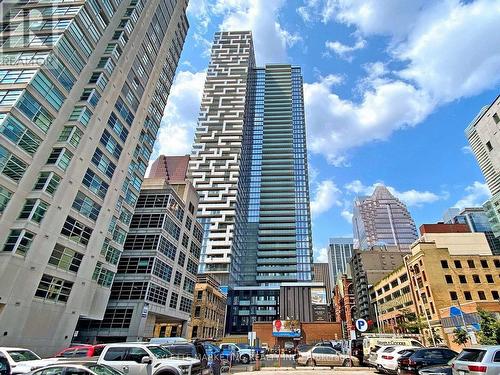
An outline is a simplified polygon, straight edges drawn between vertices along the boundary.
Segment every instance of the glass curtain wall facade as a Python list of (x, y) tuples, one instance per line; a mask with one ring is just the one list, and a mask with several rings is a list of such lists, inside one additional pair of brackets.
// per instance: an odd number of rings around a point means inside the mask
[(346, 274), (348, 273), (349, 268), (348, 264), (352, 256), (353, 252), (353, 238), (331, 238), (327, 252), (328, 252), (328, 261), (330, 277), (332, 284), (335, 284), (339, 275)]
[(385, 186), (379, 185), (375, 189), (372, 195), (367, 197), (357, 197), (354, 203), (353, 219), (354, 248), (359, 249), (366, 250), (374, 246), (396, 246), (402, 251), (410, 251), (410, 246), (418, 237), (416, 226), (405, 204), (395, 197), (390, 192)]
[(31, 1), (0, 3), (3, 9), (0, 37), (0, 325), (5, 328), (0, 338), (0, 346), (27, 346), (43, 355), (49, 355), (70, 344), (79, 318), (99, 319), (103, 317), (120, 256), (158, 129), (188, 28), (186, 14), (187, 0), (133, 0)]

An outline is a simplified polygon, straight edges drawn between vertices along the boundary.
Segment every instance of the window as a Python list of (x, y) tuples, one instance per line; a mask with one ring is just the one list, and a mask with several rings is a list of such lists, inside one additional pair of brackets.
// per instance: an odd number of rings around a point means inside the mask
[(175, 260), (177, 250), (175, 245), (168, 240), (162, 236), (160, 236), (158, 250), (163, 254), (172, 260)]
[(148, 282), (142, 282), (138, 281), (134, 282), (124, 281), (115, 281), (112, 285), (110, 299), (127, 300), (138, 300), (145, 299)]
[(194, 313), (194, 317), (200, 317), (201, 308), (200, 306), (196, 306), (195, 309)]
[(97, 262), (96, 266), (93, 273), (92, 280), (96, 281), (98, 285), (108, 288), (110, 288), (113, 282), (114, 274), (115, 273), (105, 268), (101, 262)]
[(33, 132), (15, 118), (11, 116), (7, 116), (3, 121), (0, 126), (0, 133), (6, 137), (10, 141), (17, 145), (26, 152), (31, 155), (35, 153), (41, 143), (41, 139)]
[(445, 275), (445, 279), (448, 284), (452, 284), (453, 283), (453, 279), (451, 275)]
[(195, 282), (192, 280), (186, 277), (184, 280), (183, 290), (191, 294), (194, 292)]
[(483, 259), (479, 262), (481, 262), (481, 267), (484, 268), (489, 268), (488, 261)]
[(47, 163), (49, 165), (56, 165), (61, 169), (64, 171), (67, 169), (72, 158), (73, 154), (66, 149), (64, 148), (54, 148), (48, 158)]
[(28, 83), (37, 71), (33, 69), (13, 70), (5, 70), (1, 69), (0, 72), (0, 84), (11, 84)]
[(156, 303), (162, 305), (166, 305), (167, 300), (168, 290), (167, 289), (157, 285), (153, 283), (150, 283), (146, 299), (151, 302)]
[(62, 131), (58, 139), (59, 142), (66, 142), (73, 146), (73, 147), (77, 148), (83, 135), (83, 132), (75, 126), (65, 126)]
[(191, 312), (192, 302), (192, 300), (185, 297), (181, 297), (181, 301), (180, 305), (179, 310), (184, 312), (189, 313)]
[(105, 129), (101, 137), (100, 142), (109, 152), (114, 157), (118, 160), (122, 151), (122, 148), (110, 133)]
[(86, 173), (83, 179), (82, 184), (87, 187), (90, 191), (99, 197), (99, 198), (104, 199), (106, 195), (109, 185), (105, 182), (94, 172), (90, 169), (87, 169)]
[(27, 164), (12, 154), (6, 149), (0, 145), (0, 172), (14, 181), (18, 182), (22, 177), (27, 168)]
[(22, 229), (12, 229), (9, 235), (4, 246), (3, 251), (9, 252), (13, 252), (20, 255), (25, 255), (28, 251), (33, 241), (35, 234), (26, 230)]
[(178, 296), (178, 294), (172, 291), (170, 299), (169, 307), (175, 309), (177, 308)]
[(499, 292), (495, 290), (493, 290), (492, 292), (491, 290), (492, 297), (493, 299), (498, 301), (499, 300), (500, 300)]
[(488, 141), (486, 142), (486, 146), (488, 150), (488, 151), (492, 151), (493, 149), (493, 148), (490, 141)]
[(156, 258), (153, 270), (153, 275), (157, 276), (167, 282), (170, 282), (171, 277), (172, 273), (172, 267), (171, 267), (162, 261)]
[(198, 267), (197, 264), (190, 259), (188, 259), (187, 270), (189, 272), (194, 275), (198, 274), (197, 273), (197, 271)]
[(481, 282), (480, 279), (479, 275), (475, 275), (477, 274), (473, 275), (472, 274), (473, 282), (475, 283), (479, 283)]
[(475, 268), (475, 264), (474, 260), (469, 260), (471, 259), (467, 260), (468, 266), (470, 268)]
[(488, 283), (494, 283), (493, 276), (490, 274), (489, 274), (485, 275), (485, 276)]
[(181, 267), (184, 267), (186, 257), (185, 253), (181, 251), (179, 254), (178, 263)]
[(471, 292), (469, 291), (464, 291), (464, 296), (466, 300), (472, 300)]
[(448, 292), (450, 293), (450, 296), (451, 300), (458, 300), (458, 297), (456, 292), (452, 291)]
[(461, 261), (459, 260), (454, 260), (455, 269), (456, 268), (462, 268)]
[(185, 226), (188, 230), (189, 231), (191, 230), (192, 224), (192, 219), (188, 216), (186, 216), (186, 219)]
[(175, 276), (174, 281), (174, 285), (179, 286), (181, 285), (182, 279), (182, 273), (181, 273), (178, 271), (177, 270)]
[(77, 252), (69, 248), (63, 246), (59, 244), (56, 244), (52, 253), (49, 259), (49, 264), (53, 265), (58, 268), (76, 273), (77, 273), (80, 266), (83, 258), (83, 254)]
[(59, 176), (52, 172), (41, 172), (37, 181), (34, 186), (33, 190), (38, 191), (44, 191), (53, 196), (56, 191), (61, 180)]
[(17, 108), (30, 120), (39, 128), (46, 134), (51, 125), (54, 120), (54, 118), (47, 109), (36, 100), (29, 92), (25, 92), (17, 104)]
[(4, 211), (7, 205), (11, 198), (13, 193), (11, 191), (0, 185), (0, 214)]
[(19, 216), (19, 219), (25, 219), (33, 221), (39, 224), (43, 219), (45, 214), (49, 206), (47, 203), (39, 199), (27, 199), (23, 208)]
[(110, 159), (106, 156), (103, 153), (99, 148), (97, 148), (92, 158), (92, 163), (102, 172), (107, 176), (110, 178), (112, 178), (116, 165), (112, 163)]
[(459, 275), (459, 279), (460, 283), (464, 284), (467, 283), (466, 278), (466, 276), (464, 275)]
[(114, 132), (122, 141), (123, 142), (125, 142), (128, 135), (128, 131), (126, 128), (118, 118), (114, 112), (112, 112), (108, 120), (108, 124), (109, 126)]
[(68, 216), (65, 222), (61, 231), (61, 234), (67, 237), (71, 240), (75, 242), (79, 243), (83, 245), (87, 245), (90, 238), (92, 234), (92, 228), (88, 227), (70, 216)]
[(150, 273), (153, 267), (154, 258), (150, 257), (121, 257), (118, 267), (118, 271), (120, 274), (124, 273), (135, 274), (146, 273)]
[(61, 302), (65, 303), (68, 299), (73, 285), (73, 283), (59, 278), (44, 274), (42, 277), (35, 294), (35, 298), (36, 297), (56, 302)]
[(203, 291), (197, 291), (197, 300), (201, 300), (203, 295)]
[(182, 239), (182, 246), (187, 249), (188, 247), (189, 239), (188, 235), (184, 233)]
[(31, 84), (34, 89), (57, 111), (61, 108), (62, 104), (64, 103), (65, 97), (61, 92), (50, 80), (43, 72), (39, 72), (33, 80)]
[(484, 291), (478, 291), (478, 296), (480, 300), (486, 300), (486, 296)]
[(22, 90), (0, 90), (0, 106), (12, 106), (17, 100), (20, 96), (22, 92)]
[(500, 259), (494, 259), (494, 264), (496, 268), (500, 268)]
[(87, 107), (83, 106), (76, 106), (73, 111), (69, 118), (69, 121), (73, 121), (81, 123), (85, 128), (88, 124), (92, 115), (92, 113)]
[[(48, 70), (59, 82), (69, 93), (74, 84), (76, 79), (66, 66), (53, 54), (52, 54), (45, 64)], [(59, 21), (62, 22), (69, 22), (69, 20)]]
[(500, 118), (497, 113), (494, 113), (493, 116), (492, 116), (495, 123), (496, 124), (498, 124), (500, 122)]
[(104, 357), (105, 362), (106, 361), (124, 361), (126, 358), (126, 356), (128, 349), (127, 347), (112, 347), (110, 348), (109, 348)]
[(89, 218), (94, 221), (96, 221), (100, 212), (101, 206), (95, 202), (84, 194), (80, 192), (78, 192), (73, 203), (72, 207), (83, 215)]
[(120, 260), (121, 251), (114, 247), (110, 244), (110, 239), (106, 238), (103, 243), (103, 245), (101, 249), (101, 255), (103, 255), (104, 256), (106, 261), (114, 265), (118, 264), (119, 258)]

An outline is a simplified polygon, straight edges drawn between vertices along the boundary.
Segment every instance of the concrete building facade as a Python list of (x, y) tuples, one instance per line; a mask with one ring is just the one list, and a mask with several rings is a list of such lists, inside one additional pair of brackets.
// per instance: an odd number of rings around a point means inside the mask
[(418, 235), (415, 224), (405, 204), (398, 199), (383, 185), (378, 185), (371, 196), (363, 197), (357, 197), (354, 202), (353, 213), (353, 226), (354, 248), (365, 250), (373, 246), (390, 246), (399, 248), (402, 251), (409, 251), (409, 247), (418, 237)]
[(71, 343), (79, 318), (103, 320), (117, 266), (159, 126), (188, 28), (186, 14), (187, 0), (153, 0), (97, 1), (59, 2), (32, 1), (11, 3), (1, 32), (2, 52), (0, 63), (0, 270), (0, 326), (5, 328), (0, 338), (0, 346), (28, 346), (42, 355), (50, 355)]
[(140, 341), (154, 336), (156, 326), (161, 325), (170, 326), (170, 335), (173, 330), (177, 336), (186, 336), (192, 308), (202, 236), (202, 229), (195, 216), (198, 202), (198, 195), (189, 181), (160, 178), (145, 178), (130, 224), (130, 230), (125, 241), (123, 253), (118, 264), (118, 271), (111, 289), (111, 296), (102, 321), (79, 321), (77, 342), (101, 342)]
[(313, 281), (321, 283), (324, 285), (326, 292), (327, 299), (327, 303), (330, 305), (332, 301), (333, 292), (333, 288), (332, 281), (330, 277), (329, 267), (328, 263), (313, 263)]
[(191, 328), (189, 334), (190, 339), (201, 338), (219, 338), (223, 336), (226, 317), (227, 296), (221, 292), (219, 283), (209, 275), (205, 274), (198, 276), (195, 287), (193, 306), (191, 314)]
[(500, 151), (500, 137), (497, 131), (498, 125), (500, 122), (500, 96), (498, 96), (490, 105), (483, 107), (479, 113), (468, 126), (465, 131), (467, 139), (480, 167), (492, 196), (483, 206), (490, 222), (493, 233), (496, 237), (500, 237)]
[(328, 263), (330, 276), (330, 280), (335, 283), (338, 275), (347, 273), (349, 268), (348, 264), (352, 256), (353, 252), (353, 238), (331, 238), (329, 244), (327, 251)]

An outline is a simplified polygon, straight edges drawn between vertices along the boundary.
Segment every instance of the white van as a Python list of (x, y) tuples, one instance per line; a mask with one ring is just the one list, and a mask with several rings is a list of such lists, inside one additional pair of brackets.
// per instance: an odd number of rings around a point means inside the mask
[(369, 362), (370, 353), (374, 350), (378, 350), (381, 346), (397, 346), (420, 347), (424, 347), (419, 341), (414, 338), (408, 337), (402, 337), (394, 335), (394, 336), (379, 337), (367, 336), (363, 337), (363, 357), (364, 361)]

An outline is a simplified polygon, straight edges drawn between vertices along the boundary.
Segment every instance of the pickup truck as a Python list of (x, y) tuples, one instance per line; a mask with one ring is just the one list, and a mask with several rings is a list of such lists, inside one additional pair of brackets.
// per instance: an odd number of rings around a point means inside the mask
[(221, 350), (229, 349), (233, 349), (236, 353), (236, 360), (242, 362), (240, 363), (247, 364), (251, 362), (249, 361), (255, 360), (256, 351), (248, 344), (234, 343), (224, 343), (220, 345)]
[(98, 364), (106, 365), (111, 367), (128, 375), (202, 375), (203, 371), (201, 363), (198, 359), (188, 358), (183, 359), (172, 357), (169, 351), (159, 346), (143, 343), (122, 343), (107, 345), (97, 360)]

